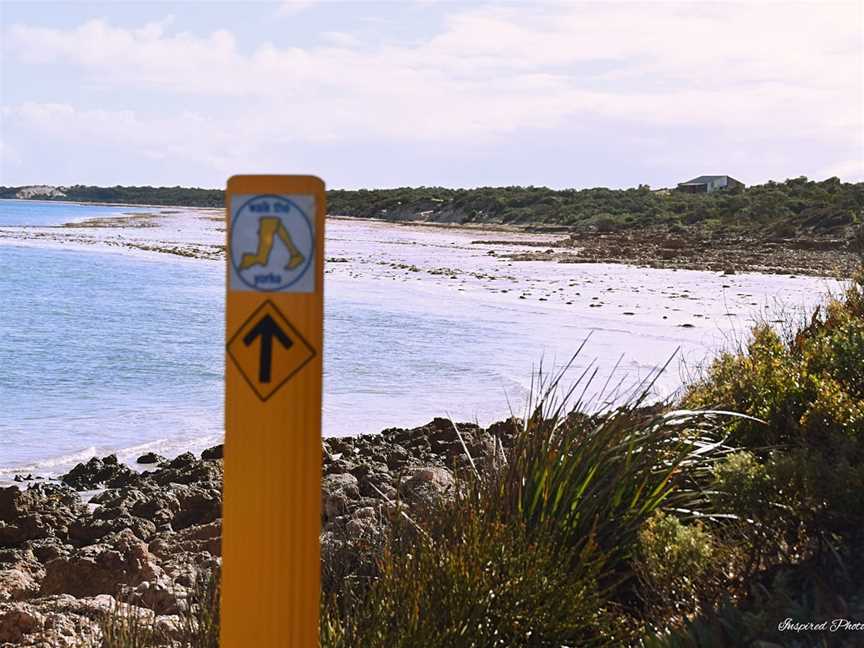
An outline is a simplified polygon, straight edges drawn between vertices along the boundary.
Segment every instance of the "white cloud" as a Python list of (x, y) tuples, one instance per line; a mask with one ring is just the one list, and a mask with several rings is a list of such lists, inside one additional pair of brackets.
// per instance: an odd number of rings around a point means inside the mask
[(23, 160), (17, 150), (5, 141), (0, 138), (0, 179), (12, 168), (21, 166)]
[[(109, 116), (73, 106), (18, 105), (17, 117), (45, 133), (70, 120), (85, 130), (111, 121), (93, 137), (110, 137), (157, 152), (152, 138), (170, 148), (173, 137), (200, 139), (205, 150), (216, 151), (222, 132), (253, 139), (280, 137), (287, 141), (334, 141), (380, 137), (400, 142), (448, 140), (470, 145), (524, 129), (554, 129), (612, 119), (625, 126), (708, 129), (744, 146), (777, 138), (806, 138), (836, 146), (863, 132), (861, 4), (785, 4), (581, 4), (453, 8), (442, 31), (429, 38), (409, 44), (384, 41), (373, 48), (363, 47), (352, 33), (320, 32), (319, 45), (301, 48), (262, 43), (249, 50), (228, 29), (200, 35), (176, 29), (170, 21), (152, 22), (134, 30), (94, 19), (68, 30), (14, 24), (6, 33), (7, 54), (22, 64), (76, 67), (88, 83), (120, 90), (124, 87), (165, 94), (165, 106), (190, 105), (207, 118), (185, 113), (146, 118), (132, 111), (115, 111)], [(299, 1), (280, 4), (282, 13), (308, 8), (313, 2)], [(138, 142), (127, 130), (144, 133)]]
[(282, 16), (291, 16), (306, 10), (320, 3), (322, 0), (281, 0), (277, 13)]
[(322, 40), (337, 47), (341, 47), (350, 48), (360, 46), (360, 40), (350, 33), (335, 31), (327, 31), (320, 34)]
[(255, 142), (236, 136), (235, 132), (225, 130), (224, 124), (214, 119), (190, 112), (153, 117), (142, 116), (131, 110), (80, 109), (65, 103), (50, 104), (28, 102), (5, 110), (5, 121), (9, 129), (36, 133), (54, 143), (72, 143), (84, 151), (96, 144), (102, 147), (124, 150), (132, 157), (141, 156), (149, 159), (170, 158), (176, 161), (188, 160), (210, 166), (224, 175), (226, 169), (236, 168), (222, 163), (227, 151), (234, 164), (249, 156), (252, 149), (245, 142)]
[[(359, 51), (351, 35), (328, 32), (322, 36), (330, 45), (304, 49), (263, 44), (247, 55), (240, 52), (233, 34), (223, 29), (202, 37), (183, 32), (168, 33), (163, 22), (126, 30), (95, 19), (69, 31), (16, 25), (8, 31), (12, 52), (25, 62), (79, 64), (93, 80), (116, 85), (134, 85), (200, 95), (261, 95), (290, 102), (298, 117), (319, 121), (325, 116), (335, 128), (356, 127), (379, 130), (381, 121), (397, 118), (406, 130), (429, 136), (505, 130), (525, 126), (543, 126), (580, 113), (599, 113), (655, 122), (719, 123), (731, 126), (797, 128), (840, 131), (860, 123), (861, 50), (856, 38), (855, 5), (828, 12), (819, 7), (791, 6), (779, 13), (776, 6), (693, 7), (596, 5), (587, 4), (535, 12), (523, 7), (467, 10), (452, 15), (444, 32), (416, 46), (384, 45), (374, 51)], [(350, 112), (337, 108), (350, 99)], [(795, 116), (786, 108), (797, 104)]]

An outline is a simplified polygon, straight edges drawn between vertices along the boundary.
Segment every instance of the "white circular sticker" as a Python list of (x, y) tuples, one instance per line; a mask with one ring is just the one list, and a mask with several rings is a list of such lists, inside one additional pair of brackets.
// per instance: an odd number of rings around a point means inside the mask
[(232, 198), (233, 214), (231, 228), (230, 252), (232, 269), (231, 290), (266, 292), (314, 292), (314, 271), (309, 270), (313, 268), (315, 245), (314, 220), (314, 199), (310, 196), (292, 196), (270, 195), (238, 196)]

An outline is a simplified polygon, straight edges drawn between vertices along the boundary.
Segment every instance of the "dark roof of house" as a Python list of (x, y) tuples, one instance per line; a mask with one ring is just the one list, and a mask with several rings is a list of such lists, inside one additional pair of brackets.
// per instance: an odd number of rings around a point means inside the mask
[(722, 178), (728, 178), (731, 180), (736, 180), (730, 176), (724, 175), (703, 175), (688, 181), (680, 183), (678, 183), (682, 185), (699, 184), (706, 184), (714, 180)]

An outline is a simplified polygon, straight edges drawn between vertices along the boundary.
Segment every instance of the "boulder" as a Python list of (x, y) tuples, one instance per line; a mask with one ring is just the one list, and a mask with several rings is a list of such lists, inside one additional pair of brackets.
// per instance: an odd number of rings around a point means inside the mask
[(158, 485), (207, 483), (221, 491), (223, 475), (223, 461), (216, 460), (201, 461), (190, 453), (185, 453), (172, 460), (168, 465), (148, 475), (147, 479)]
[(42, 564), (59, 557), (67, 555), (73, 550), (72, 546), (63, 542), (57, 538), (51, 537), (29, 541), (24, 545), (33, 555), (36, 561)]
[(118, 463), (117, 456), (112, 454), (102, 458), (93, 457), (87, 463), (79, 463), (68, 473), (61, 477), (62, 482), (78, 491), (93, 490), (104, 486), (115, 487), (128, 486), (138, 478), (138, 474), (133, 471), (126, 465)]
[(364, 518), (353, 518), (345, 524), (345, 531), (347, 535), (351, 536), (355, 539), (364, 539), (374, 537), (381, 529), (374, 519)]
[(176, 532), (171, 531), (162, 533), (149, 544), (149, 551), (161, 560), (166, 561), (175, 556), (193, 554), (204, 554), (217, 557), (221, 555), (221, 519), (208, 524), (190, 527)]
[(109, 535), (120, 531), (127, 530), (140, 540), (145, 542), (150, 540), (156, 533), (156, 524), (144, 518), (134, 516), (124, 511), (117, 514), (110, 510), (106, 516), (103, 511), (98, 511), (93, 514), (80, 517), (71, 524), (69, 530), (69, 541), (76, 546), (84, 546), (92, 544)]
[(187, 468), (196, 464), (198, 460), (190, 451), (179, 455), (169, 462), (168, 467), (174, 469), (180, 469)]
[(325, 459), (323, 470), (323, 475), (348, 473), (352, 471), (356, 468), (356, 464), (340, 458), (328, 461)]
[(40, 595), (69, 594), (80, 598), (104, 594), (116, 595), (125, 586), (136, 586), (145, 581), (156, 581), (161, 575), (161, 570), (155, 563), (146, 545), (127, 529), (116, 534), (105, 542), (78, 550), (70, 556), (54, 559), (45, 565), (45, 574), (40, 591)]
[(91, 499), (91, 504), (100, 505), (94, 515), (107, 519), (127, 514), (149, 520), (158, 528), (169, 525), (182, 507), (174, 488), (164, 488), (146, 481), (137, 488), (107, 490)]
[(42, 626), (45, 618), (30, 606), (12, 608), (0, 613), (0, 643), (4, 644), (21, 645), (27, 636), (35, 634)]
[(392, 500), (396, 498), (397, 492), (393, 485), (393, 479), (388, 472), (379, 472), (363, 475), (358, 481), (360, 496), (373, 498), (381, 500)]
[(78, 599), (68, 595), (61, 595), (41, 598), (23, 603), (0, 603), (0, 645), (24, 648), (75, 648), (100, 645), (97, 620), (118, 604), (113, 597), (105, 596)]
[(201, 455), (201, 459), (205, 461), (210, 461), (219, 459), (223, 459), (224, 451), (224, 444), (219, 444), (219, 445), (208, 448), (203, 451)]
[(0, 546), (18, 546), (30, 540), (54, 537), (66, 540), (69, 525), (77, 516), (86, 513), (86, 508), (76, 493), (67, 487), (43, 483), (39, 483), (23, 491), (14, 486), (0, 489)]
[(360, 496), (357, 477), (349, 473), (327, 475), (322, 479), (322, 511), (325, 522), (334, 519), (348, 511), (352, 501), (357, 500)]
[(189, 595), (183, 587), (172, 582), (166, 578), (162, 578), (156, 581), (145, 581), (134, 587), (124, 592), (123, 597), (124, 602), (150, 610), (159, 615), (178, 614), (181, 610), (182, 601)]
[(448, 497), (452, 492), (455, 483), (452, 473), (445, 468), (432, 466), (417, 468), (411, 471), (408, 476), (400, 481), (399, 490), (401, 497), (409, 504), (422, 506), (434, 504), (443, 497)]
[(19, 601), (28, 599), (38, 595), (40, 589), (39, 580), (32, 572), (22, 565), (9, 569), (0, 569), (0, 601)]
[(167, 459), (161, 455), (153, 452), (147, 452), (137, 458), (136, 463), (146, 465), (155, 464), (160, 464), (167, 463)]
[(398, 470), (409, 464), (410, 456), (407, 450), (398, 444), (394, 444), (389, 447), (385, 455), (385, 460), (387, 465), (390, 470)]
[(222, 490), (213, 486), (193, 484), (174, 488), (174, 493), (178, 499), (179, 509), (175, 514), (171, 522), (172, 527), (177, 531), (191, 526), (206, 524), (221, 518), (222, 508)]

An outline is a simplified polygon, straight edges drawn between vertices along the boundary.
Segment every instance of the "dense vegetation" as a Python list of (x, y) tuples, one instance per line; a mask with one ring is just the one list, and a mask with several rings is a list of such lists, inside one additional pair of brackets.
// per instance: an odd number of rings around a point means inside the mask
[(845, 227), (859, 223), (864, 209), (864, 183), (844, 183), (835, 178), (819, 182), (798, 178), (781, 183), (771, 182), (741, 190), (722, 191), (709, 194), (689, 194), (676, 191), (654, 192), (644, 185), (636, 189), (616, 190), (602, 188), (558, 191), (536, 187), (517, 187), (462, 189), (421, 188), (384, 190), (332, 191), (328, 193), (329, 211), (335, 214), (364, 217), (405, 218), (420, 214), (430, 220), (555, 225), (606, 230), (651, 226), (680, 226), (697, 225), (704, 228), (747, 231), (758, 229), (770, 235), (782, 237), (794, 235), (798, 232), (817, 233), (843, 232)]
[[(105, 187), (78, 185), (62, 188), (65, 197), (38, 197), (39, 200), (58, 200), (103, 203), (154, 205), (169, 205), (199, 207), (224, 207), (224, 190), (178, 187), (123, 186)], [(14, 198), (23, 187), (8, 187), (0, 186), (0, 198)]]
[[(643, 607), (638, 598), (636, 563), (642, 530), (655, 522), (664, 506), (674, 510), (709, 513), (711, 503), (699, 485), (710, 477), (710, 463), (723, 449), (702, 436), (712, 416), (700, 414), (644, 411), (637, 402), (599, 420), (566, 410), (547, 396), (527, 422), (516, 424), (516, 442), (499, 464), (466, 481), (453, 500), (414, 514), (414, 524), (398, 523), (379, 560), (379, 576), (370, 584), (361, 580), (330, 593), (322, 619), (323, 648), (441, 646), (543, 647), (616, 645), (639, 638), (643, 623), (632, 625), (629, 618)], [(689, 437), (681, 434), (682, 427), (694, 433)]]
[(788, 618), (801, 622), (841, 619), (861, 621), (864, 616), (864, 448), (864, 270), (844, 295), (832, 299), (801, 327), (779, 334), (767, 326), (758, 326), (745, 350), (721, 355), (705, 378), (691, 388), (684, 404), (695, 407), (718, 406), (749, 414), (765, 423), (739, 418), (728, 423), (729, 442), (740, 449), (715, 467), (718, 506), (734, 513), (739, 521), (717, 534), (739, 544), (745, 550), (748, 569), (739, 575), (740, 597), (736, 607), (729, 603), (718, 610), (709, 610), (691, 624), (689, 632), (725, 636), (723, 626), (734, 628), (735, 636), (771, 640), (783, 645), (861, 645), (862, 631), (834, 634), (816, 631), (796, 633), (794, 644), (789, 633), (778, 632), (777, 624)]
[[(646, 185), (635, 189), (615, 190), (605, 188), (556, 190), (540, 187), (490, 187), (471, 189), (451, 189), (430, 187), (362, 190), (332, 190), (328, 192), (328, 211), (333, 214), (367, 218), (408, 219), (469, 223), (538, 224), (609, 231), (647, 226), (680, 227), (694, 226), (709, 231), (752, 233), (781, 238), (813, 234), (845, 237), (850, 234), (851, 226), (861, 223), (864, 210), (864, 183), (844, 183), (835, 177), (816, 183), (804, 177), (711, 194), (690, 194), (674, 191), (653, 192)], [(208, 207), (223, 206), (224, 193), (220, 190), (174, 187), (96, 187), (77, 185), (65, 188), (66, 200)], [(19, 187), (0, 187), (0, 198), (14, 197)]]
[(752, 646), (860, 646), (862, 630), (805, 628), (804, 623), (860, 622), (864, 615), (864, 357), (864, 273), (842, 295), (833, 297), (801, 327), (781, 334), (766, 326), (757, 327), (745, 348), (722, 355), (674, 408), (640, 408), (641, 400), (605, 416), (586, 416), (579, 403), (568, 412), (545, 396), (533, 415), (517, 425), (516, 442), (497, 467), (467, 479), (454, 499), (415, 514), (411, 524), (395, 519), (391, 535), (378, 555), (374, 580), (347, 580), (324, 601), (321, 646), (335, 648), (354, 646), (515, 646), (536, 647), (633, 645), (645, 648)]
[[(864, 268), (844, 294), (834, 296), (799, 326), (780, 333), (764, 325), (756, 328), (745, 346), (721, 355), (675, 404), (646, 406), (643, 390), (626, 406), (608, 414), (586, 414), (586, 404), (572, 398), (584, 385), (577, 385), (561, 398), (558, 381), (540, 385), (528, 416), (501, 424), (513, 428), (499, 457), (464, 472), (452, 498), (439, 498), (407, 515), (397, 504), (370, 564), (327, 585), (322, 601), (321, 648), (390, 647), (458, 648), (608, 646), (651, 648), (722, 648), (728, 646), (859, 646), (863, 632), (829, 624), (864, 620), (864, 338)], [(217, 642), (216, 580), (204, 580), (184, 619), (181, 645), (190, 648), (213, 648)], [(167, 644), (158, 629), (118, 608), (102, 620), (103, 639), (87, 644), (104, 648), (149, 648)], [(805, 626), (825, 622), (826, 630)]]

